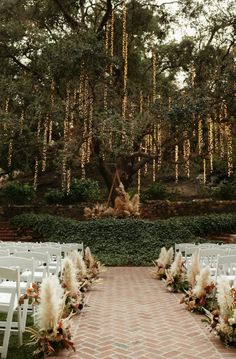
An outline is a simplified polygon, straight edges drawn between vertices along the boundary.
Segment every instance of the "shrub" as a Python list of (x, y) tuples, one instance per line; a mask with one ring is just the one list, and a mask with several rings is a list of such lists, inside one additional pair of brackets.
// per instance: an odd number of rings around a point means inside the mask
[(163, 200), (168, 198), (169, 194), (168, 190), (165, 184), (161, 182), (154, 182), (149, 188), (142, 192), (141, 197), (142, 201), (149, 200)]
[(211, 215), (207, 216), (191, 217), (182, 217), (165, 220), (149, 221), (133, 219), (108, 219), (77, 222), (73, 220), (49, 215), (23, 214), (12, 218), (12, 225), (20, 229), (30, 229), (42, 239), (43, 237), (46, 241), (77, 242), (84, 242), (85, 245), (89, 245), (93, 251), (101, 261), (108, 265), (145, 265), (150, 264), (152, 260), (156, 259), (162, 246), (171, 247), (175, 243), (190, 242), (195, 242), (199, 240), (199, 236), (206, 236), (211, 234), (228, 233), (236, 231), (236, 214)]
[(100, 198), (100, 191), (99, 187), (98, 182), (93, 180), (87, 179), (81, 179), (81, 180), (73, 182), (71, 188), (70, 192), (68, 194), (64, 191), (56, 189), (51, 189), (46, 192), (44, 196), (45, 201), (50, 204), (70, 204), (80, 202), (97, 202)]
[(235, 199), (236, 197), (236, 183), (233, 181), (228, 181), (224, 183), (223, 183), (217, 188), (215, 190), (213, 194), (214, 198), (219, 199), (226, 200)]
[(4, 186), (2, 190), (5, 197), (8, 202), (12, 204), (25, 204), (31, 202), (35, 197), (35, 192), (33, 188), (33, 187), (28, 184), (22, 184), (18, 182), (12, 182)]

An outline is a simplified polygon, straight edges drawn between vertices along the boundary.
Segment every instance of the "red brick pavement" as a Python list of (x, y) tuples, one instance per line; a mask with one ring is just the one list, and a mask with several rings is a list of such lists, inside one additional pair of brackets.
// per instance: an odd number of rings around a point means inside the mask
[(211, 334), (201, 321), (201, 316), (188, 312), (184, 306), (179, 304), (179, 295), (167, 292), (163, 283), (150, 277), (150, 268), (132, 267), (109, 268), (103, 276), (104, 280), (101, 285), (93, 287), (87, 297), (89, 306), (84, 309), (79, 318), (75, 318), (73, 323), (74, 341), (76, 345), (76, 353), (69, 354), (65, 352), (60, 354), (60, 358), (83, 359), (204, 359), (236, 359), (236, 350), (225, 348), (218, 338)]

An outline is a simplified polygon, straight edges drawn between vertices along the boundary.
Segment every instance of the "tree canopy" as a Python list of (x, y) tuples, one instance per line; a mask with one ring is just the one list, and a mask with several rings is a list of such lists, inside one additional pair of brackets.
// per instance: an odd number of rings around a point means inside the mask
[(118, 167), (123, 183), (129, 187), (140, 169), (145, 172), (148, 164), (154, 180), (165, 171), (167, 163), (176, 181), (181, 170), (186, 177), (191, 176), (191, 161), (196, 161), (200, 168), (208, 167), (208, 173), (213, 171), (214, 165), (219, 159), (224, 163), (226, 175), (231, 176), (233, 172), (233, 135), (235, 130), (236, 90), (235, 50), (236, 28), (236, 6), (234, 0), (176, 1), (133, 0), (129, 1), (103, 0), (1, 0), (0, 5), (0, 99), (0, 167), (3, 173), (11, 173), (15, 170), (33, 174), (36, 188), (38, 176), (52, 169), (60, 174), (63, 188), (69, 190), (71, 178), (80, 167), (80, 176), (85, 176), (88, 163), (98, 167), (108, 187), (111, 186), (113, 173)]

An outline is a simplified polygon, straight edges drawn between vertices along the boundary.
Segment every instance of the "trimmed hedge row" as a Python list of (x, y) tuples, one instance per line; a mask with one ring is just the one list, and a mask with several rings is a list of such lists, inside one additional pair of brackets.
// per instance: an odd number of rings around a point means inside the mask
[(152, 221), (128, 219), (119, 220), (113, 219), (94, 220), (79, 222), (69, 219), (47, 215), (23, 214), (14, 217), (10, 222), (15, 228), (30, 229), (42, 240), (50, 241), (69, 242), (84, 242), (85, 246), (90, 246), (95, 255), (106, 265), (148, 265), (152, 260), (156, 259), (162, 246), (170, 246), (175, 243), (199, 241), (198, 237), (226, 232), (228, 233), (236, 231), (236, 214), (213, 215), (196, 217), (182, 217), (165, 220)]

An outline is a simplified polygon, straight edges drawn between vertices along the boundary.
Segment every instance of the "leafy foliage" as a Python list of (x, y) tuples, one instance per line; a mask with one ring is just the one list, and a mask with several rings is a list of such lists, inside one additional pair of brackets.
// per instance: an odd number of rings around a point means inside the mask
[(96, 256), (103, 262), (108, 265), (146, 265), (158, 257), (161, 247), (165, 246), (169, 247), (174, 245), (174, 243), (191, 242), (196, 242), (199, 236), (203, 236), (225, 232), (234, 232), (236, 229), (236, 214), (213, 215), (196, 217), (183, 217), (165, 220), (152, 221), (124, 219), (120, 220), (111, 219), (95, 220), (79, 222), (69, 219), (47, 215), (23, 214), (13, 218), (11, 222), (13, 226), (19, 229), (30, 229), (42, 239), (53, 241), (70, 242), (84, 242), (85, 245), (90, 247)]
[(34, 199), (35, 195), (35, 191), (34, 191), (33, 187), (28, 184), (22, 184), (18, 182), (11, 182), (4, 186), (2, 190), (3, 194), (8, 202), (12, 204), (25, 204), (30, 202)]
[(167, 198), (168, 198), (169, 195), (168, 190), (165, 184), (161, 182), (155, 182), (151, 184), (151, 186), (144, 191), (142, 193), (141, 199), (144, 200), (163, 200)]
[(70, 204), (80, 202), (95, 202), (100, 199), (101, 195), (99, 187), (98, 182), (93, 180), (87, 179), (82, 179), (77, 182), (73, 182), (69, 193), (56, 189), (51, 189), (46, 192), (44, 197), (47, 203), (52, 204)]

